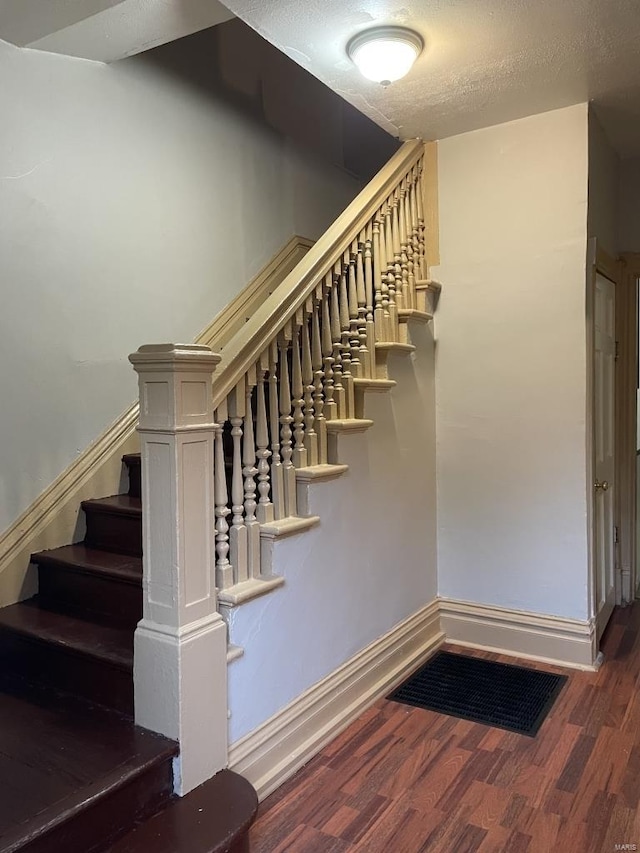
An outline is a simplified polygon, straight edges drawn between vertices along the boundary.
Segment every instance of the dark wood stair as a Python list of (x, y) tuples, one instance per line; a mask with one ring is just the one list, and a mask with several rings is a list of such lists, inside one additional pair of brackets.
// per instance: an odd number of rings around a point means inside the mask
[(176, 798), (151, 818), (140, 824), (113, 844), (107, 846), (103, 853), (184, 853), (249, 853), (248, 829), (255, 815), (258, 805), (256, 793), (250, 784), (240, 776), (230, 771), (222, 771), (182, 799)]
[[(139, 454), (122, 457), (129, 473), (129, 493), (82, 502), (87, 524), (84, 541), (31, 555), (39, 576), (39, 594), (32, 599), (0, 609), (0, 853), (88, 853), (108, 849), (121, 835), (124, 846), (116, 850), (184, 853), (243, 853), (248, 850), (247, 831), (257, 808), (255, 793), (247, 781), (226, 770), (181, 800), (172, 795), (172, 762), (178, 750), (177, 744), (133, 725), (133, 643), (135, 628), (142, 615), (142, 521)], [(151, 841), (158, 831), (172, 842)]]
[(177, 744), (138, 727), (121, 715), (60, 691), (4, 676), (0, 681), (0, 850), (5, 853), (90, 853), (134, 823), (155, 812), (172, 797), (172, 760), (178, 751)]
[(141, 501), (139, 497), (133, 497), (127, 494), (108, 497), (100, 499), (83, 501), (81, 506), (85, 514), (87, 527), (84, 543), (89, 547), (106, 551), (142, 557), (142, 548)]
[(92, 622), (43, 608), (36, 598), (0, 609), (0, 664), (5, 671), (38, 683), (55, 687), (132, 716), (133, 712), (133, 631)]

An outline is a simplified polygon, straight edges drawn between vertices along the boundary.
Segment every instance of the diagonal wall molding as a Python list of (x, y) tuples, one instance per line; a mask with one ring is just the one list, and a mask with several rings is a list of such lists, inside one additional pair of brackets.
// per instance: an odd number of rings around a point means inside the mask
[[(27, 572), (31, 553), (82, 539), (78, 526), (80, 501), (100, 495), (114, 494), (119, 491), (123, 454), (136, 451), (138, 446), (136, 431), (139, 407), (136, 401), (92, 444), (36, 499), (0, 537), (0, 606), (6, 606), (36, 593), (35, 573)], [(197, 336), (195, 343), (222, 348), (229, 338), (253, 311), (307, 253), (314, 242), (295, 235), (217, 317)]]

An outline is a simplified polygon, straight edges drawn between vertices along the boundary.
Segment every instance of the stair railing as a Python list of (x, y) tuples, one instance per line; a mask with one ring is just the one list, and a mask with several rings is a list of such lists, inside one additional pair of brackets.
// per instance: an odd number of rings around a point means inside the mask
[(341, 431), (361, 428), (364, 390), (386, 382), (386, 355), (395, 348), (408, 349), (401, 322), (415, 312), (428, 315), (425, 246), (423, 199), (423, 143), (407, 141), (217, 356), (209, 348), (165, 345), (143, 347), (130, 358), (139, 375), (143, 500), (143, 618), (136, 632), (134, 683), (137, 722), (181, 741), (177, 790), (184, 794), (226, 765), (226, 679), (222, 674), (227, 648), (218, 605), (231, 606), (283, 582), (271, 574), (269, 561), (273, 539), (301, 528), (297, 482), (327, 472), (337, 463), (335, 438)]
[(406, 142), (373, 182), (369, 184), (224, 349), (216, 373), (213, 392), (215, 443), (216, 584), (222, 603), (233, 599), (226, 593), (252, 581), (270, 578), (261, 562), (260, 533), (266, 526), (298, 517), (296, 474), (310, 467), (333, 464), (330, 437), (357, 417), (358, 392), (380, 378), (375, 345), (400, 343), (399, 318), (403, 312), (426, 308), (425, 295), (415, 285), (426, 277), (422, 176), (424, 145), (418, 141)]

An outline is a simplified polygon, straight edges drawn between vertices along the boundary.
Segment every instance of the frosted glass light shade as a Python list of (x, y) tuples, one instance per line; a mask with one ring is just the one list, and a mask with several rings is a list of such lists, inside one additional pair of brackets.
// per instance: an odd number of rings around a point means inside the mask
[(423, 40), (418, 34), (411, 30), (401, 27), (380, 27), (365, 31), (355, 36), (347, 45), (347, 53), (365, 78), (386, 85), (402, 78), (407, 74), (423, 48)]

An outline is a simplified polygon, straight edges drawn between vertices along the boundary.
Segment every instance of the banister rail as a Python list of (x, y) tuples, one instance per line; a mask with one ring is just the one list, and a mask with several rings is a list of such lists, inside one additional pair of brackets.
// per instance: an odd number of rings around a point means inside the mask
[[(392, 352), (411, 352), (406, 330), (409, 318), (428, 323), (431, 316), (428, 295), (423, 189), (424, 147), (420, 139), (406, 142), (239, 330), (229, 337), (215, 357), (217, 366), (205, 407), (195, 396), (181, 397), (183, 391), (160, 394), (158, 381), (143, 378), (154, 373), (150, 360), (167, 370), (165, 347), (144, 347), (131, 359), (141, 372), (141, 433), (155, 431), (158, 418), (169, 421), (187, 405), (195, 406), (211, 442), (211, 483), (204, 488), (214, 520), (215, 580), (220, 604), (232, 606), (283, 581), (271, 572), (268, 539), (300, 530), (303, 523), (310, 524), (297, 485), (338, 468), (337, 439), (339, 432), (365, 430), (364, 392), (386, 390), (395, 384), (387, 374), (387, 359)], [(202, 349), (177, 348), (171, 356), (179, 367), (183, 357), (195, 365)], [(180, 385), (186, 395), (195, 395), (195, 379)], [(188, 427), (188, 420), (175, 427), (179, 433)], [(150, 416), (159, 403), (166, 411)], [(174, 383), (177, 366), (167, 373)]]
[(213, 392), (214, 408), (221, 403), (260, 356), (265, 346), (265, 341), (271, 341), (312, 295), (317, 285), (351, 246), (387, 199), (391, 196), (403, 177), (413, 169), (423, 156), (425, 146), (421, 139), (405, 141), (398, 151), (341, 214), (295, 268), (225, 347), (216, 373)]

